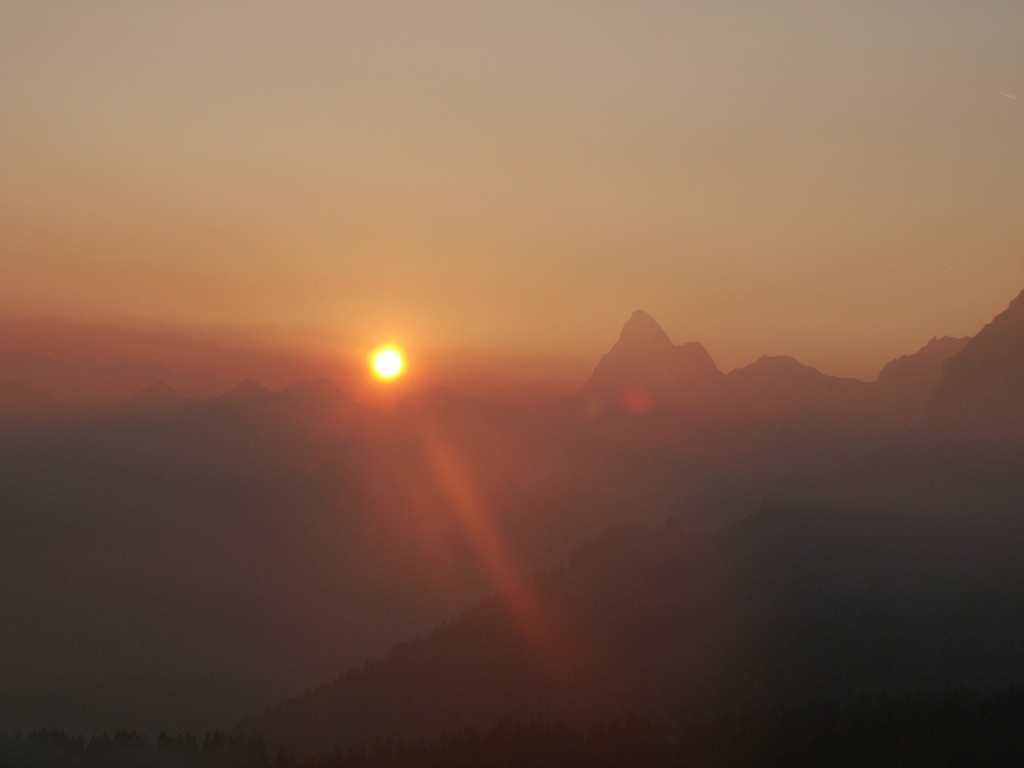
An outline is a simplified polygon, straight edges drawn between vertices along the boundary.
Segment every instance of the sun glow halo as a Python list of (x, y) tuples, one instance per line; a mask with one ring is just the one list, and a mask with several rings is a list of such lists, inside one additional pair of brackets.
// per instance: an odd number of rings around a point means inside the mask
[(405, 366), (404, 360), (400, 351), (393, 347), (383, 347), (374, 351), (371, 357), (372, 368), (376, 376), (383, 379), (395, 379), (403, 373)]

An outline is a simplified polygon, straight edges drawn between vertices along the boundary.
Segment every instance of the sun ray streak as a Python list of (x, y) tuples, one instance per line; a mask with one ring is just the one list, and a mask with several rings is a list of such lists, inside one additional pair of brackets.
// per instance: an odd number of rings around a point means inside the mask
[(421, 436), (432, 470), (450, 504), (450, 508), (463, 535), (472, 548), (474, 556), (494, 588), (499, 591), (509, 608), (519, 630), (535, 652), (547, 665), (550, 671), (557, 674), (564, 670), (571, 657), (579, 655), (576, 649), (579, 644), (570, 640), (570, 633), (563, 627), (556, 627), (553, 617), (543, 610), (537, 595), (533, 593), (519, 566), (509, 552), (471, 475), (449, 444), (428, 424), (423, 422)]

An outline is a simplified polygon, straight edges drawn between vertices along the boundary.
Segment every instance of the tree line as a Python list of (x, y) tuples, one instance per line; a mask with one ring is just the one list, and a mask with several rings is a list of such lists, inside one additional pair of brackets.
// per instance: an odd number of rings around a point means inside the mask
[(261, 738), (214, 732), (200, 738), (191, 734), (149, 736), (129, 730), (83, 738), (54, 728), (14, 734), (0, 733), (0, 768), (524, 768), (724, 768), (734, 766), (778, 768), (866, 766), (1024, 766), (1024, 686), (1013, 686), (984, 696), (965, 691), (954, 691), (867, 697), (847, 703), (824, 699), (778, 710), (687, 719), (677, 723), (637, 716), (601, 722), (587, 727), (555, 721), (504, 722), (487, 728), (466, 728), (429, 741), (377, 740), (365, 746), (342, 749), (318, 757), (299, 759), (283, 748), (270, 749)]

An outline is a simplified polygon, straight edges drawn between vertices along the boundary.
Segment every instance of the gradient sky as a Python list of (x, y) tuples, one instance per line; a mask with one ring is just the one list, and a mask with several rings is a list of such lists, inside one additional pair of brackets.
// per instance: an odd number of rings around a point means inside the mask
[(934, 335), (973, 335), (1024, 287), (1024, 2), (922, 2), (473, 2), (391, 3), (0, 0), (0, 313), (192, 332), (238, 329), (345, 356), (391, 338), (428, 357), (519, 367), (521, 374), (543, 376), (552, 359), (590, 367), (634, 309), (647, 309), (677, 343), (700, 339), (725, 371), (767, 354), (790, 354), (829, 373), (873, 378), (886, 360), (917, 349)]

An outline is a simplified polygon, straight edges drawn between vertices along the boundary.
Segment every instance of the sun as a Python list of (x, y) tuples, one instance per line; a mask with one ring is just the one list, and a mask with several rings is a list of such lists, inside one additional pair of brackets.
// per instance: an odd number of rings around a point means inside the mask
[(404, 372), (405, 364), (402, 354), (398, 349), (392, 346), (377, 348), (371, 355), (371, 366), (375, 375), (382, 379), (388, 380), (397, 378)]

